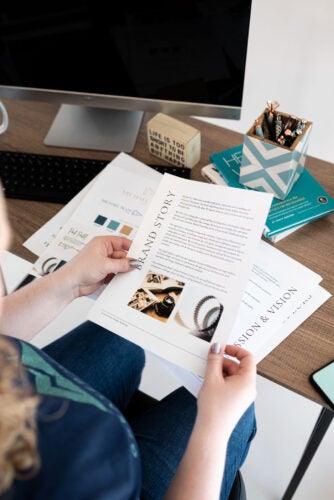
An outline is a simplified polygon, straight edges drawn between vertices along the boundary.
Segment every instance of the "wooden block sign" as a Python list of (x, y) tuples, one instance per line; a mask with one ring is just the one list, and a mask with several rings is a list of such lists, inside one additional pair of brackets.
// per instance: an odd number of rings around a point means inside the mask
[(157, 113), (147, 124), (148, 145), (150, 153), (176, 166), (192, 168), (200, 159), (201, 149), (201, 136), (200, 131), (189, 125), (162, 113)]

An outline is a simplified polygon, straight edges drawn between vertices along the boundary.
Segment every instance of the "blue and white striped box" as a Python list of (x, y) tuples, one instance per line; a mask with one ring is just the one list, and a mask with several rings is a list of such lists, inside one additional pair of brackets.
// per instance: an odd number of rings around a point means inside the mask
[[(283, 200), (287, 197), (293, 186), (303, 171), (307, 152), (312, 123), (308, 122), (305, 127), (302, 134), (296, 138), (291, 148), (282, 146), (270, 140), (256, 136), (254, 133), (254, 127), (251, 128), (244, 137), (242, 161), (240, 168), (239, 180), (241, 184), (253, 189), (271, 193), (277, 198)], [(258, 119), (262, 124), (263, 115)], [(280, 114), (287, 117), (288, 115), (281, 113)]]

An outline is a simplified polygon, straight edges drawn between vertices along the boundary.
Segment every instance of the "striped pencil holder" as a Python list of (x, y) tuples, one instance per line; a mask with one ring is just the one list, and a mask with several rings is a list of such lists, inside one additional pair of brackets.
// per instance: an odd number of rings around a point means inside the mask
[[(248, 187), (257, 190), (271, 193), (277, 198), (283, 200), (287, 197), (293, 186), (303, 171), (306, 157), (310, 134), (312, 126), (312, 122), (307, 122), (303, 130), (302, 134), (295, 139), (291, 147), (283, 146), (269, 139), (257, 136), (253, 126), (244, 137), (242, 161), (240, 168), (239, 182)], [(257, 121), (261, 124), (264, 118), (264, 114), (262, 114)], [(288, 119), (289, 115), (280, 112), (284, 119)]]

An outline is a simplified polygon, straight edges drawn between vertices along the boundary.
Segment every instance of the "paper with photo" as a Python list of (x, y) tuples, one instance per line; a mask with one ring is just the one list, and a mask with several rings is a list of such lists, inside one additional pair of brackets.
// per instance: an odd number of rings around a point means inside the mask
[[(55, 236), (51, 236), (51, 231), (56, 227), (54, 222), (36, 237), (36, 241), (41, 241), (41, 234), (46, 242), (51, 237), (48, 244), (34, 265), (31, 274), (39, 276), (52, 272), (60, 265), (68, 261), (90, 241), (93, 237), (104, 234), (123, 236), (132, 239), (137, 231), (146, 210), (163, 175), (122, 153), (106, 167), (79, 199), (75, 207), (71, 207), (70, 217), (66, 222), (61, 221), (62, 226)], [(61, 222), (58, 217), (56, 223)]]
[(48, 221), (24, 242), (23, 245), (35, 255), (40, 256), (56, 237), (63, 226), (70, 218), (72, 214), (91, 187), (95, 181), (95, 178), (88, 184), (53, 217)]
[[(68, 203), (53, 217), (29, 238), (22, 244), (28, 249), (39, 257), (49, 246), (57, 236), (62, 227), (67, 223), (81, 203), (84, 203), (84, 198), (101, 175), (106, 185), (108, 184), (110, 189), (108, 196), (111, 197), (120, 188), (124, 187), (125, 179), (121, 180), (121, 186), (116, 185), (113, 176), (113, 169), (118, 168), (129, 174), (133, 174), (138, 184), (139, 191), (145, 183), (146, 179), (152, 180), (154, 184), (159, 182), (163, 175), (128, 155), (124, 153), (121, 153), (113, 160)], [(98, 186), (97, 191), (100, 191)]]
[(165, 174), (131, 246), (129, 255), (138, 261), (137, 269), (130, 273), (116, 276), (106, 288), (94, 305), (89, 315), (89, 319), (155, 353), (162, 355), (171, 361), (199, 374), (203, 374), (209, 342), (227, 338), (235, 321), (245, 285), (257, 251), (264, 224), (272, 199), (271, 195), (254, 191), (239, 191), (226, 187), (186, 180)]

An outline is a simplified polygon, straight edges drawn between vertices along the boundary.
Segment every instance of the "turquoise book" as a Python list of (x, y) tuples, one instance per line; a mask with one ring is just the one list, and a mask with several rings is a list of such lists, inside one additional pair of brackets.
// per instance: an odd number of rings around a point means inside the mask
[[(273, 241), (278, 241), (280, 235), (283, 237), (288, 234), (309, 222), (327, 215), (334, 213), (334, 200), (310, 173), (305, 167), (300, 177), (294, 185), (288, 196), (285, 200), (280, 200), (274, 197), (266, 222), (266, 227), (263, 235)], [(211, 155), (210, 160), (222, 178), (225, 184), (231, 187), (246, 189), (251, 189), (239, 183), (239, 172), (242, 159), (242, 145), (231, 148)]]

